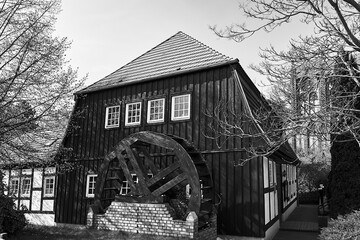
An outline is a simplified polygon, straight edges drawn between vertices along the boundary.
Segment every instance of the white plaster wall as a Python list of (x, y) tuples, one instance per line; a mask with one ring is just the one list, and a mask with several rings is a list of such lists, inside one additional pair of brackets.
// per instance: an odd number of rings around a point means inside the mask
[(54, 222), (55, 217), (54, 214), (47, 214), (29, 213), (25, 213), (25, 216), (27, 220), (28, 220), (30, 224), (39, 225), (51, 226), (55, 226), (55, 220)]
[(42, 212), (43, 211), (53, 211), (54, 209), (54, 200), (43, 200)]
[(36, 190), (38, 191), (33, 191), (32, 194), (32, 198), (31, 211), (40, 211), (41, 195), (41, 190)]
[(41, 188), (42, 186), (42, 169), (34, 169), (33, 182), (33, 188)]

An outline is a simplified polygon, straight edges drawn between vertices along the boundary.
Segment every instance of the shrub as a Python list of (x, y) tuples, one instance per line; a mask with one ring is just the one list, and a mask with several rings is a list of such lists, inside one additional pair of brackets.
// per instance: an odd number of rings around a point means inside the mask
[(302, 193), (313, 192), (317, 192), (318, 189), (320, 184), (324, 184), (326, 187), (328, 182), (327, 178), (330, 171), (330, 165), (329, 165), (325, 162), (315, 162), (311, 163), (307, 163), (300, 165), (299, 169), (298, 184), (299, 191), (299, 195)]
[[(26, 225), (26, 220), (23, 212), (15, 210), (14, 207), (15, 206), (13, 201), (11, 197), (5, 196), (3, 191), (0, 191), (0, 232), (13, 233), (23, 229)], [(0, 173), (0, 185), (1, 185), (0, 189), (4, 189), (5, 187), (3, 183), (3, 176), (1, 170)]]
[[(339, 215), (343, 215), (352, 212), (353, 210), (360, 209), (360, 163), (360, 148), (355, 140), (350, 141), (344, 136), (338, 136), (337, 141), (333, 142), (331, 149), (332, 162), (331, 171), (329, 178), (329, 204), (331, 217), (335, 218)], [(346, 141), (340, 141), (342, 140), (348, 140)]]
[(328, 240), (351, 239), (360, 239), (360, 211), (356, 210), (349, 214), (347, 214), (343, 216), (339, 215), (338, 218), (329, 222), (329, 226), (324, 228), (321, 230), (320, 239), (323, 240)]

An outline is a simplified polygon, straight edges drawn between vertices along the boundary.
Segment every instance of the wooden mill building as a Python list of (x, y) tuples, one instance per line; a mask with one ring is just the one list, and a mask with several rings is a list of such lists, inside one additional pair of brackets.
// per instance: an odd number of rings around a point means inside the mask
[[(226, 110), (235, 115), (249, 113), (266, 105), (266, 101), (240, 65), (238, 60), (227, 57), (182, 32), (179, 32), (119, 69), (95, 83), (76, 93), (74, 111), (66, 136), (63, 141), (63, 148), (67, 150), (66, 156), (61, 156), (59, 160), (74, 163), (73, 171), (57, 172), (54, 211), (56, 224), (86, 224), (86, 215), (90, 205), (93, 204), (97, 175), (104, 158), (118, 142), (132, 134), (143, 131), (155, 132), (183, 139), (191, 143), (204, 158), (211, 173), (214, 193), (213, 202), (217, 209), (218, 234), (269, 239), (277, 232), (280, 222), (288, 216), (297, 204), (297, 184), (296, 167), (298, 159), (287, 143), (269, 157), (254, 157), (242, 165), (237, 164), (251, 157), (245, 148), (251, 144), (266, 145), (266, 141), (232, 137), (226, 138), (221, 135), (221, 129), (216, 134), (215, 120), (210, 117), (225, 102)], [(124, 180), (120, 188), (106, 195), (107, 200), (111, 202), (116, 194), (126, 194), (129, 190), (128, 182)], [(260, 125), (254, 125), (244, 122), (244, 129), (254, 132), (261, 131)], [(167, 167), (169, 159), (165, 155), (157, 164), (162, 168)], [(137, 176), (133, 174), (133, 181), (138, 182)]]

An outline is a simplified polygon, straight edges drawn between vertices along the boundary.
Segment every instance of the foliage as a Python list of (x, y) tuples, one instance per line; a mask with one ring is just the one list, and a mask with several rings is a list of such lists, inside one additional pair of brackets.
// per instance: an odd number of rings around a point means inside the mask
[(330, 197), (329, 195), (330, 212), (332, 217), (348, 213), (355, 209), (360, 209), (360, 163), (359, 165), (360, 157), (360, 149), (357, 142), (353, 139), (349, 141), (350, 136), (337, 136), (337, 140), (333, 144), (331, 150), (332, 159), (331, 170), (329, 178), (329, 189)]
[[(26, 220), (23, 212), (15, 210), (14, 208), (14, 204), (13, 199), (7, 196), (5, 196), (3, 191), (0, 191), (0, 233), (2, 232), (11, 233), (15, 233), (23, 229), (26, 225)], [(3, 181), (3, 175), (1, 171), (0, 172), (0, 190), (5, 188)]]
[(66, 38), (61, 38), (53, 36), (56, 17), (60, 7), (60, 0), (11, 0), (1, 2), (0, 9), (0, 110), (0, 163), (7, 163), (16, 160), (42, 160), (48, 156), (40, 156), (37, 150), (53, 146), (63, 136), (58, 132), (63, 132), (71, 109), (72, 94), (81, 86), (83, 81), (77, 79), (77, 73), (70, 67), (65, 59), (65, 52), (71, 46)]
[(360, 237), (360, 210), (356, 210), (351, 213), (347, 214), (343, 216), (340, 216), (336, 219), (334, 219), (329, 222), (329, 226), (324, 228), (321, 231), (320, 238), (321, 240), (325, 240), (352, 239), (359, 239)]
[(299, 195), (303, 193), (317, 191), (317, 188), (318, 190), (320, 184), (324, 184), (324, 186), (327, 186), (327, 182), (328, 175), (330, 171), (330, 165), (325, 162), (314, 162), (312, 163), (306, 163), (299, 166), (298, 181), (298, 187)]

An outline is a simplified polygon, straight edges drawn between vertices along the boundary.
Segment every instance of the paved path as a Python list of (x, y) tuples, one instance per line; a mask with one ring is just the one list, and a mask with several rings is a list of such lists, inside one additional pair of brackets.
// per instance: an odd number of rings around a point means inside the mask
[(318, 214), (318, 205), (299, 205), (289, 217), (286, 221), (282, 223), (279, 231), (276, 235), (273, 240), (317, 240), (319, 235)]

